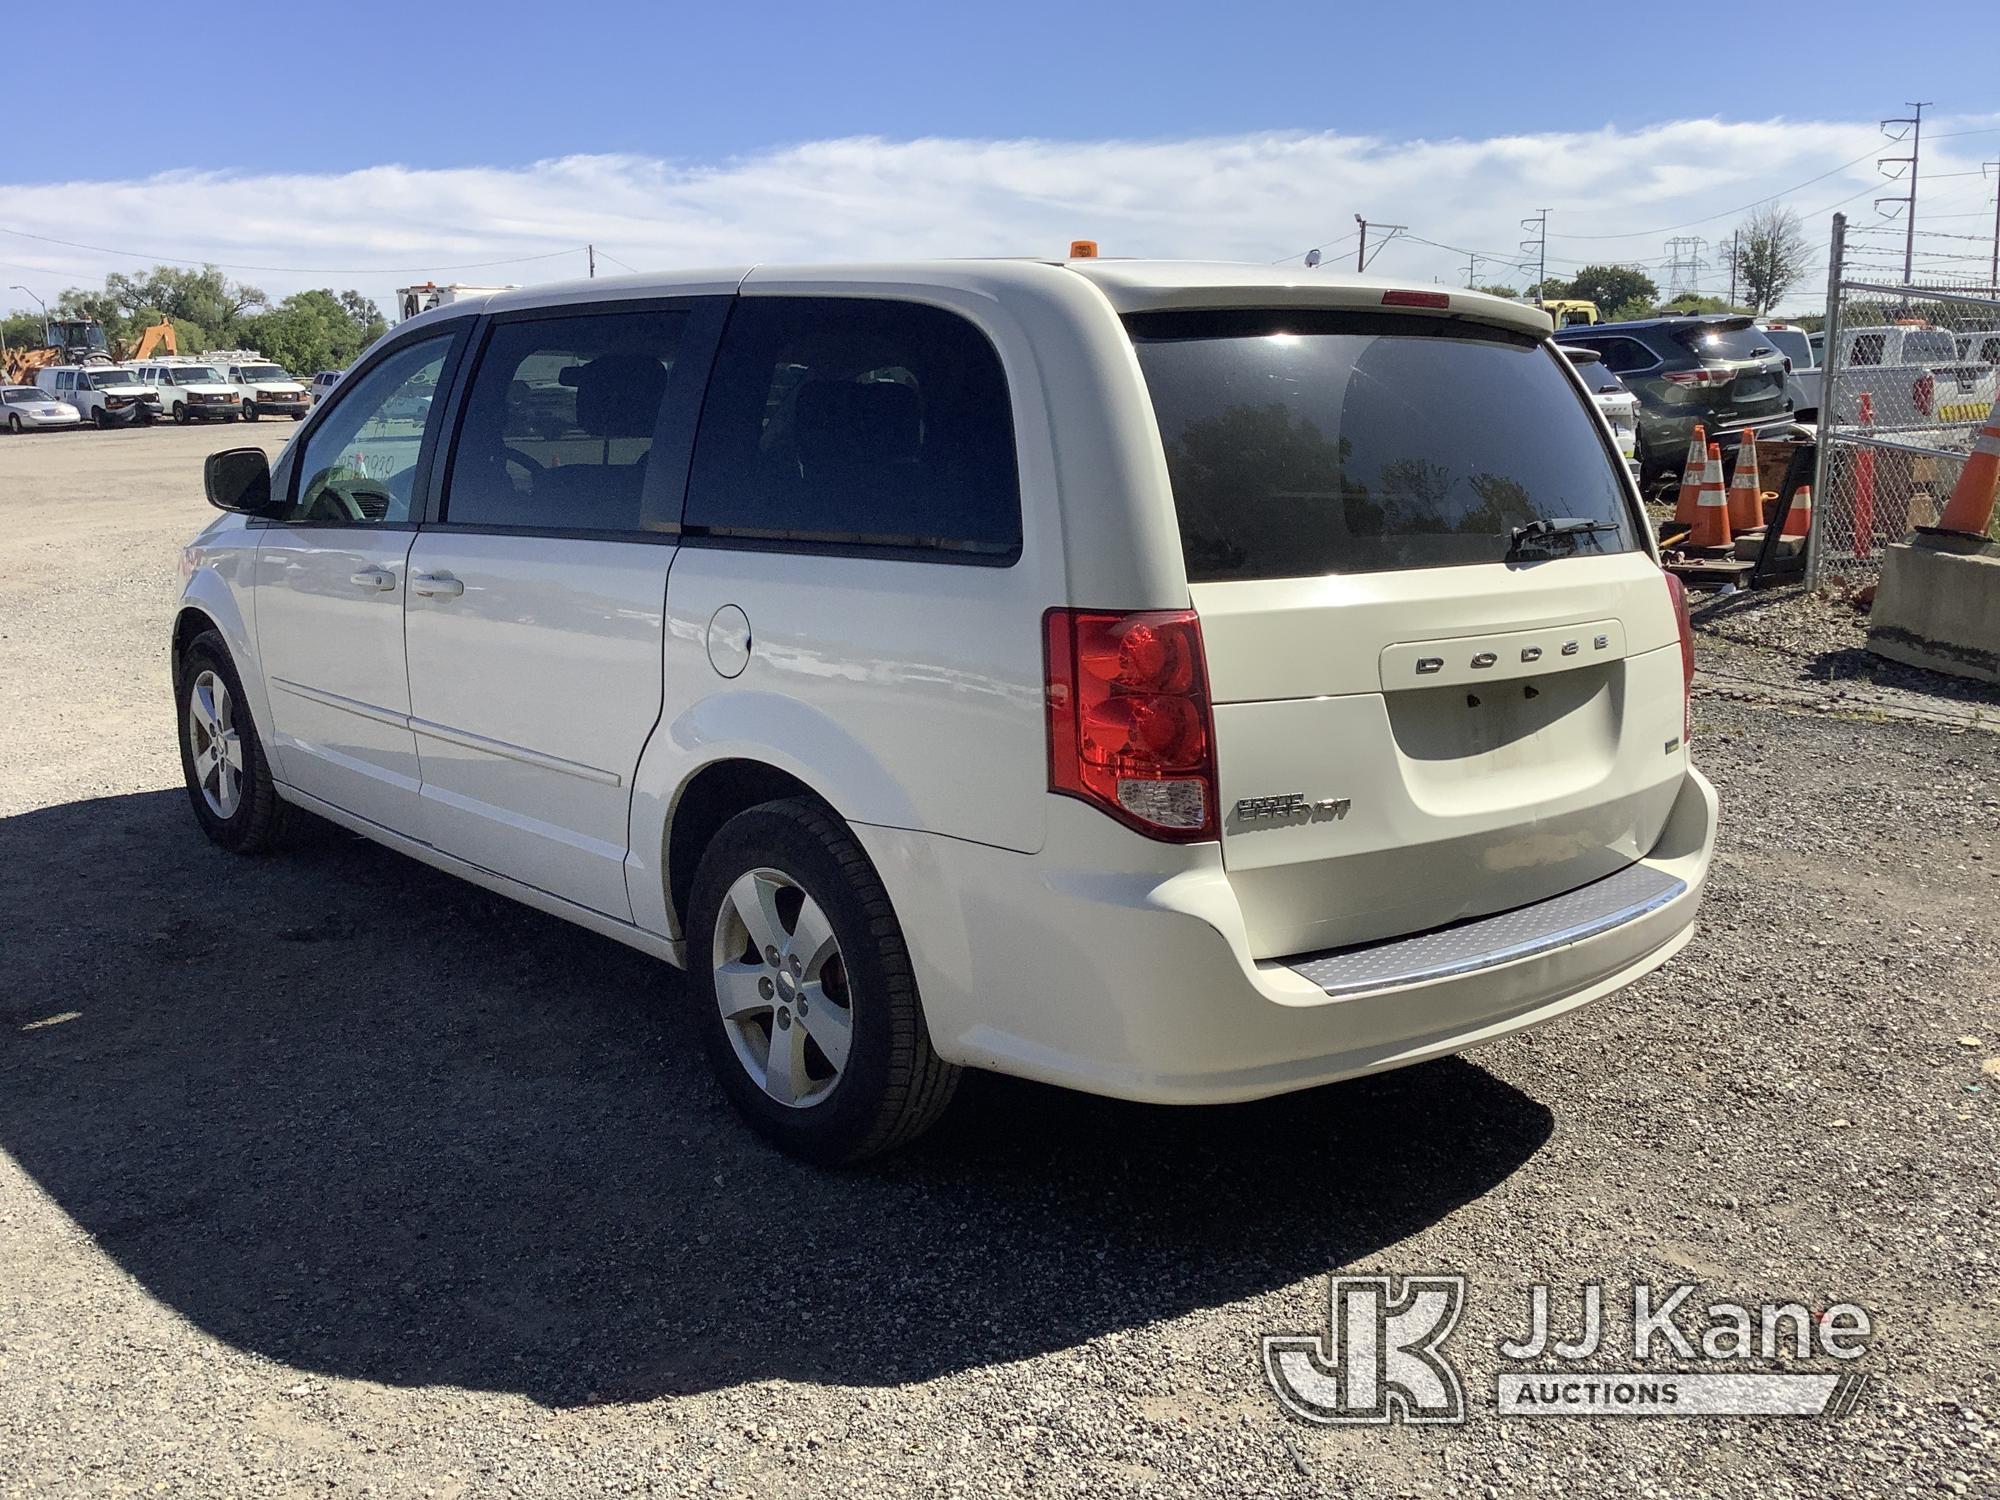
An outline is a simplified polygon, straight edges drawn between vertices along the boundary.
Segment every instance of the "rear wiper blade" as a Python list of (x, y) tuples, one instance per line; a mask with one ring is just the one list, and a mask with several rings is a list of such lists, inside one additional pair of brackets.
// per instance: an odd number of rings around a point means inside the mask
[(1596, 519), (1559, 517), (1538, 519), (1525, 525), (1512, 528), (1510, 545), (1506, 555), (1508, 559), (1525, 555), (1532, 549), (1553, 549), (1557, 542), (1566, 541), (1573, 550), (1577, 537), (1605, 532), (1616, 532), (1619, 528), (1616, 522)]

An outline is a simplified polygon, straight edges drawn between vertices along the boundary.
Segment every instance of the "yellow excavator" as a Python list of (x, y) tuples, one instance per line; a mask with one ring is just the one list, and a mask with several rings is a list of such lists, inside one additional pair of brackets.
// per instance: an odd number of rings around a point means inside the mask
[(177, 354), (177, 338), (170, 322), (164, 319), (143, 331), (129, 350), (109, 343), (101, 324), (92, 318), (52, 319), (46, 326), (47, 342), (41, 346), (10, 350), (0, 362), (0, 383), (11, 385), (33, 385), (35, 372), (46, 367), (69, 364), (83, 365), (120, 363), (148, 358), (156, 353)]

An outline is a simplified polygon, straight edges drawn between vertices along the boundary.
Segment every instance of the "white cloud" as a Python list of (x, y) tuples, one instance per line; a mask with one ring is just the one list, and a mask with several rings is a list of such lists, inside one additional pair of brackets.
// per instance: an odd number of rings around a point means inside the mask
[[(1354, 213), (1408, 225), (1414, 237), (1486, 253), (1479, 279), (1520, 282), (1520, 218), (1549, 205), (1551, 273), (1594, 259), (1660, 264), (1668, 227), (1702, 219), (1686, 232), (1709, 238), (1712, 267), (1741, 206), (1840, 167), (1788, 197), (1823, 243), (1829, 208), (1843, 198), (1858, 222), (1876, 223), (1871, 197), (1897, 190), (1876, 172), (1874, 156), (1890, 153), (1873, 122), (1685, 120), (1650, 128), (1432, 141), (1295, 133), (1175, 140), (1098, 142), (836, 139), (700, 166), (626, 155), (575, 156), (508, 168), (436, 169), (391, 164), (326, 176), (176, 172), (130, 181), (0, 185), (0, 271), (44, 294), (166, 257), (281, 269), (231, 271), (277, 295), (310, 285), (355, 286), (387, 302), (388, 289), (411, 279), (529, 282), (582, 275), (584, 242), (598, 244), (606, 271), (753, 262), (1060, 252), (1073, 236), (1099, 239), (1106, 254), (1188, 256), (1267, 261), (1324, 243), (1330, 264), (1352, 264)], [(1924, 228), (1976, 233), (1988, 187), (1977, 171), (2000, 134), (1948, 137), (2000, 123), (1991, 116), (1928, 121)], [(1388, 246), (1373, 268), (1423, 281), (1463, 282), (1465, 254), (1408, 240)], [(8, 229), (126, 253), (108, 254), (24, 238)], [(1938, 253), (1980, 251), (1971, 241), (1934, 241)], [(464, 265), (555, 252), (560, 256), (481, 268)], [(1580, 236), (1648, 231), (1612, 240)]]

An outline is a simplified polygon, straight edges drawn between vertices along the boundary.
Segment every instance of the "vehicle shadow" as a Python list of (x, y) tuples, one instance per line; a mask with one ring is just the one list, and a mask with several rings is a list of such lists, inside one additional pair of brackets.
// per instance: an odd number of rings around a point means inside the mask
[(862, 1385), (916, 1380), (1047, 1351), (1296, 1283), (1407, 1237), (1502, 1180), (1533, 1155), (1552, 1130), (1544, 1106), (1458, 1060), (1256, 1105), (1179, 1111), (1114, 1103), (983, 1077), (937, 1133), (908, 1154), (860, 1172), (822, 1173), (769, 1152), (737, 1124), (712, 1082), (672, 970), (320, 824), (281, 856), (239, 861), (205, 844), (178, 790), (78, 802), (0, 820), (0, 916), (9, 982), (0, 1003), (0, 1145), (148, 1292), (216, 1338), (300, 1368), (396, 1384), (446, 1384), (519, 1393), (549, 1405), (648, 1398), (771, 1377)]

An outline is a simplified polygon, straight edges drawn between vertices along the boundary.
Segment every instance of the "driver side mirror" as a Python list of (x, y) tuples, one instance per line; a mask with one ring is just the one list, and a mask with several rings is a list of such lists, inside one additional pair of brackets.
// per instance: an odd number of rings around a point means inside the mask
[(272, 500), (271, 473), (268, 456), (261, 448), (247, 447), (220, 451), (209, 455), (204, 464), (205, 491), (210, 504), (224, 511), (254, 515), (268, 513)]

